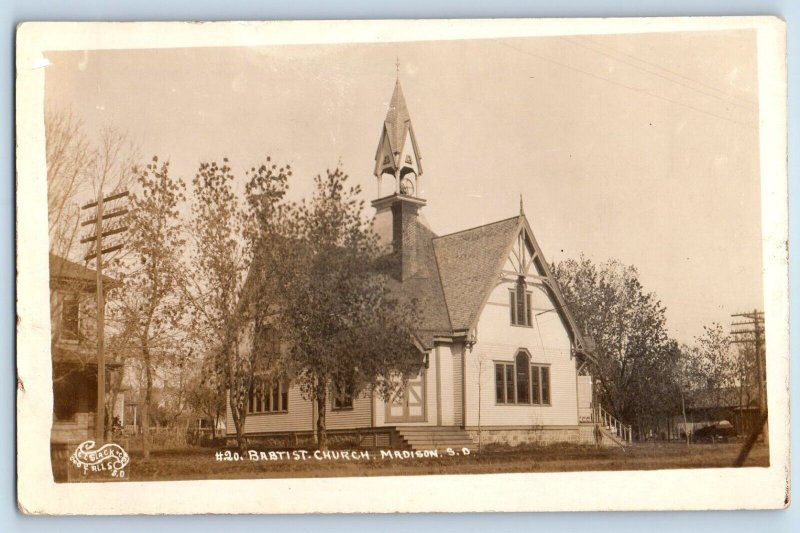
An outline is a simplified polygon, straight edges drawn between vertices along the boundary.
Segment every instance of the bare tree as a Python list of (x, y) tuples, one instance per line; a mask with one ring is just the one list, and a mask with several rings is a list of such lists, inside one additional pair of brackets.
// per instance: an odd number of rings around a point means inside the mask
[(112, 127), (107, 127), (99, 131), (98, 142), (92, 142), (85, 132), (82, 121), (69, 110), (48, 108), (45, 113), (45, 126), (48, 198), (49, 250), (54, 254), (67, 258), (82, 251), (79, 245), (80, 209), (77, 203), (80, 197), (95, 197), (102, 191), (106, 193), (129, 186), (133, 176), (132, 168), (138, 156), (136, 148), (127, 135)]

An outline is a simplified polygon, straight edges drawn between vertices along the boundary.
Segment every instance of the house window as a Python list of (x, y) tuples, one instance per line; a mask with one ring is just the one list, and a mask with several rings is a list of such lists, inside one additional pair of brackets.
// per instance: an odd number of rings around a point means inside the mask
[(533, 404), (550, 405), (550, 379), (549, 366), (545, 365), (531, 365), (531, 396)]
[(532, 293), (526, 290), (526, 284), (523, 276), (520, 276), (514, 289), (509, 291), (510, 299), (511, 324), (518, 326), (532, 326), (532, 314), (531, 309)]
[(343, 387), (335, 387), (332, 396), (332, 410), (348, 410), (353, 408), (353, 389), (352, 384), (348, 384)]
[(497, 404), (550, 405), (550, 374), (548, 365), (530, 364), (530, 356), (526, 351), (520, 350), (515, 357), (514, 362), (495, 362), (496, 400)]
[(64, 296), (62, 301), (61, 318), (61, 326), (60, 335), (62, 340), (77, 341), (79, 338), (79, 301), (76, 294), (69, 294)]
[(277, 380), (275, 381), (266, 383), (262, 386), (254, 389), (250, 396), (248, 404), (248, 413), (257, 413), (288, 412), (288, 395), (289, 383), (285, 380)]

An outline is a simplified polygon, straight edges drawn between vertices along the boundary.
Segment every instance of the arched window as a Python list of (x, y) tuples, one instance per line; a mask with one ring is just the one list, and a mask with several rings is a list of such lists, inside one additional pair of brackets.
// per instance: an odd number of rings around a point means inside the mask
[(505, 404), (516, 404), (546, 406), (551, 406), (550, 377), (550, 365), (546, 363), (531, 363), (531, 357), (527, 350), (520, 348), (512, 361), (499, 361), (495, 363), (496, 402), (498, 405)]
[(516, 356), (515, 360), (516, 384), (516, 397), (517, 403), (521, 403), (525, 404), (530, 403), (530, 359), (528, 355), (525, 351), (519, 351)]

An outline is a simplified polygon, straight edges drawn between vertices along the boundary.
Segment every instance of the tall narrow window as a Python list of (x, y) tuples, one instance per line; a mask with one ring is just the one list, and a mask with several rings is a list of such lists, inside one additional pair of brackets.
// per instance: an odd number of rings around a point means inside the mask
[(540, 367), (536, 365), (531, 365), (531, 396), (533, 404), (541, 404)]
[(503, 364), (496, 364), (495, 367), (496, 393), (496, 400), (498, 404), (502, 404), (506, 403), (505, 388), (505, 373)]
[(516, 361), (516, 397), (517, 403), (530, 403), (530, 371), (529, 356), (523, 351), (517, 352)]
[(280, 394), (281, 382), (276, 382), (272, 384), (271, 405), (271, 411), (279, 411), (283, 410), (280, 404)]
[(510, 314), (511, 324), (519, 326), (532, 326), (532, 296), (531, 292), (526, 290), (526, 286), (524, 277), (520, 276), (514, 288), (509, 291)]
[(528, 326), (532, 326), (532, 307), (531, 303), (532, 299), (532, 295), (531, 292), (526, 292), (526, 319), (525, 324)]
[(550, 388), (549, 371), (549, 367), (545, 366), (541, 366), (541, 378), (542, 400), (542, 404), (550, 404)]
[(507, 403), (515, 403), (514, 376), (514, 365), (512, 364), (505, 365), (506, 377), (505, 375), (506, 383), (506, 399)]
[(516, 289), (516, 305), (517, 324), (522, 325), (527, 325), (526, 314), (526, 294), (524, 277), (520, 276), (518, 279)]

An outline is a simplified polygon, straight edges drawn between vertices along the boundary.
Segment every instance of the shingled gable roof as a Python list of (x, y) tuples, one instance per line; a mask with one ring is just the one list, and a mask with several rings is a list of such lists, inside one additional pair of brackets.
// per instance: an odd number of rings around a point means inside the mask
[(579, 350), (589, 357), (593, 357), (585, 340), (579, 330), (553, 277), (524, 214), (514, 217), (433, 239), (439, 271), (453, 330), (464, 331), (474, 327), (489, 294), (499, 280), (510, 249), (520, 231), (525, 230), (531, 241), (537, 256), (537, 267), (542, 275), (552, 280), (551, 287), (557, 312), (569, 330)]
[(467, 330), (473, 325), (480, 312), (487, 294), (498, 280), (502, 265), (506, 258), (508, 248), (520, 229), (520, 216), (432, 239), (444, 292), (453, 330)]

